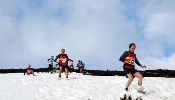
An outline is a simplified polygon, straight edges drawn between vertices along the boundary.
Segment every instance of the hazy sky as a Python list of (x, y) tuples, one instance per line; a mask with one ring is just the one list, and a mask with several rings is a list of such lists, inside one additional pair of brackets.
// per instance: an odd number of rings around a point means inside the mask
[[(0, 57), (0, 68), (25, 68), (30, 63), (35, 68), (45, 67), (49, 66), (47, 60), (51, 55), (55, 56), (59, 54), (61, 49), (65, 48), (69, 58), (74, 59), (74, 66), (80, 58), (86, 65), (86, 69), (99, 69), (122, 70), (122, 62), (119, 62), (119, 58), (124, 51), (128, 50), (128, 45), (133, 42), (136, 43), (137, 48), (135, 52), (140, 63), (147, 66), (147, 69), (175, 69), (175, 28), (175, 0), (103, 0), (0, 0)], [(136, 68), (141, 69), (137, 65)]]

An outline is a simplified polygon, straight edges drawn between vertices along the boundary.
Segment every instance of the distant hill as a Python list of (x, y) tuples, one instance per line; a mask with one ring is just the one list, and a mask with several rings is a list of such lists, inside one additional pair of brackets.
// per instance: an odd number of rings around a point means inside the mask
[[(141, 72), (144, 77), (164, 77), (171, 78), (175, 78), (175, 70), (162, 69), (158, 69), (156, 70), (152, 70), (138, 71)], [(111, 70), (84, 70), (83, 74), (85, 75), (100, 76), (124, 76), (124, 72), (123, 71)], [(26, 70), (21, 68), (19, 69), (0, 69), (0, 73), (22, 73)], [(38, 68), (33, 70), (36, 72), (49, 72), (48, 68)], [(72, 72), (77, 72), (78, 74), (78, 70), (77, 69)]]

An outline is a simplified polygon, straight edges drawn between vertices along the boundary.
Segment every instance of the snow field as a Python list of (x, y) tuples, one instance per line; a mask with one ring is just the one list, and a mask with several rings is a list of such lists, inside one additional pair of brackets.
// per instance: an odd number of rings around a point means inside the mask
[[(123, 76), (92, 76), (79, 74), (75, 73), (71, 73), (69, 76), (69, 80), (66, 80), (65, 75), (63, 72), (61, 80), (58, 80), (58, 73), (51, 74), (49, 73), (36, 73), (36, 77), (31, 75), (29, 76), (21, 74), (17, 73), (19, 74), (0, 74), (0, 90), (1, 88), (0, 95), (0, 100), (119, 100), (120, 95), (123, 91), (124, 92), (126, 81), (127, 83), (127, 78)], [(143, 85), (144, 89), (146, 92), (146, 94), (142, 95), (143, 100), (174, 100), (175, 98), (175, 86), (174, 88), (175, 79), (171, 78), (161, 78), (145, 77), (143, 80)], [(137, 86), (137, 78), (135, 78), (130, 87), (131, 90), (134, 86)], [(133, 92), (131, 93), (134, 97), (134, 93), (137, 96), (141, 94), (137, 94)]]

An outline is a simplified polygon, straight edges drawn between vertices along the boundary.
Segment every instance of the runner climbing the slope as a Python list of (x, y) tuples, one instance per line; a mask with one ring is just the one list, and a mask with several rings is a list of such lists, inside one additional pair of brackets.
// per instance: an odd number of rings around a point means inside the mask
[(74, 69), (73, 60), (69, 60), (69, 71), (70, 73), (74, 71)]
[(143, 77), (141, 73), (137, 72), (137, 70), (135, 68), (135, 63), (139, 66), (143, 68), (147, 68), (146, 67), (145, 65), (142, 66), (137, 59), (136, 54), (134, 53), (136, 46), (134, 43), (131, 43), (129, 46), (129, 51), (125, 51), (119, 59), (120, 62), (121, 60), (124, 64), (123, 66), (124, 72), (127, 78), (129, 78), (127, 83), (126, 86), (125, 90), (128, 91), (128, 89), (130, 85), (133, 80), (134, 77), (137, 77), (138, 79), (138, 91), (141, 92), (142, 92), (141, 87), (142, 89), (142, 79)]
[(54, 56), (50, 56), (52, 57), (47, 60), (49, 63), (49, 67), (48, 67), (51, 74), (53, 73), (53, 66)]
[(57, 60), (59, 60), (58, 64), (59, 64), (60, 71), (59, 72), (59, 78), (57, 79), (61, 79), (61, 74), (63, 69), (65, 69), (66, 78), (68, 79), (68, 61), (70, 60), (67, 55), (66, 53), (65, 55), (65, 49), (61, 49), (61, 54), (57, 55), (55, 60), (59, 59)]

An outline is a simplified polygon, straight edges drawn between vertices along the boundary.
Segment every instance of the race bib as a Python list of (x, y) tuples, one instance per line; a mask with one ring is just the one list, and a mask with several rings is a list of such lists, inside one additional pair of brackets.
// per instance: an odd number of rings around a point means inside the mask
[(135, 59), (130, 59), (130, 63), (129, 64), (131, 65), (135, 65)]
[(68, 58), (62, 58), (62, 63), (66, 63), (67, 59)]

